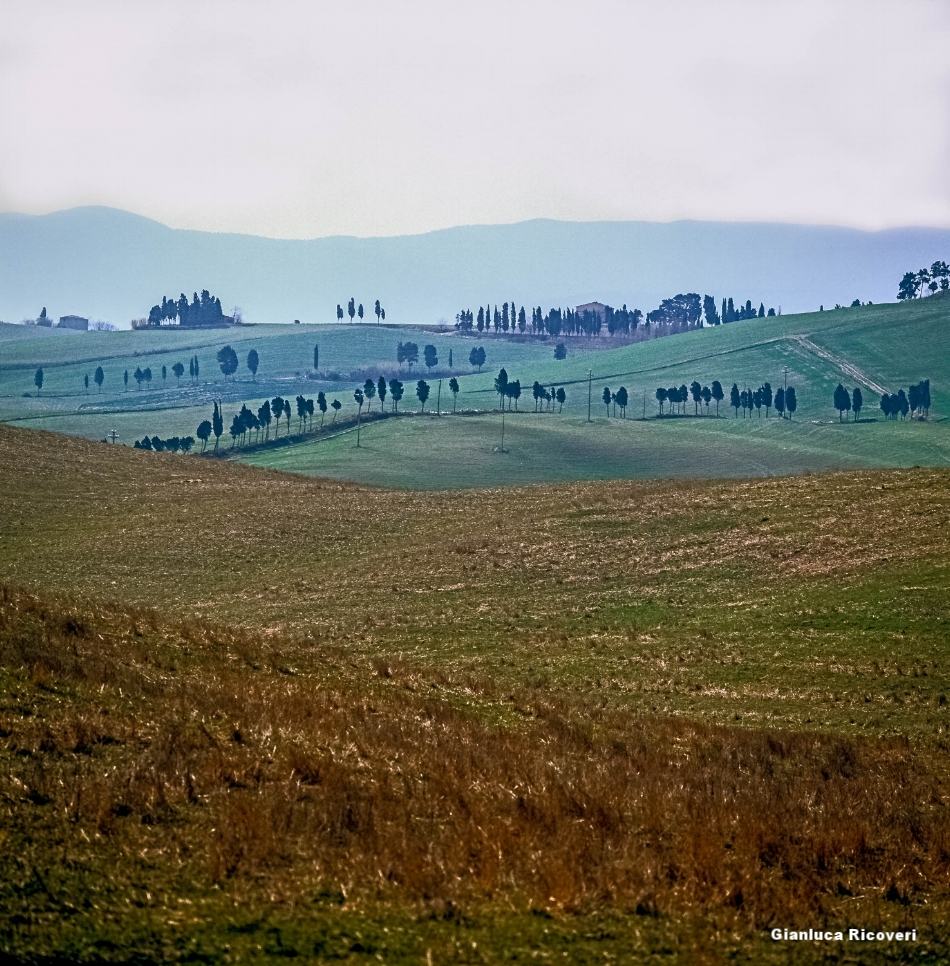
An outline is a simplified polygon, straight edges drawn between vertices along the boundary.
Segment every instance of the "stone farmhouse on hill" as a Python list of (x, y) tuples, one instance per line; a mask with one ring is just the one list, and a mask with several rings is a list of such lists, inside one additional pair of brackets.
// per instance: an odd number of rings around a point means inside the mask
[(73, 315), (60, 317), (57, 327), (62, 328), (71, 329), (79, 331), (88, 331), (88, 319)]
[(605, 317), (605, 312), (606, 306), (602, 303), (596, 302), (592, 302), (576, 306), (576, 312), (579, 317), (583, 317), (585, 312), (598, 316), (602, 319)]

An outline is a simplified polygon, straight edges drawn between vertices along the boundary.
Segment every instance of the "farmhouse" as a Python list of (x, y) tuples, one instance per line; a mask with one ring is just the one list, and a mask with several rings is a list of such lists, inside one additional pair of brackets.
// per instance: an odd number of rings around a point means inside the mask
[(57, 327), (71, 329), (79, 331), (88, 331), (88, 319), (73, 315), (60, 317)]
[(605, 312), (606, 306), (602, 303), (596, 302), (592, 302), (576, 306), (576, 314), (583, 318), (584, 312), (599, 316), (602, 320), (605, 316)]

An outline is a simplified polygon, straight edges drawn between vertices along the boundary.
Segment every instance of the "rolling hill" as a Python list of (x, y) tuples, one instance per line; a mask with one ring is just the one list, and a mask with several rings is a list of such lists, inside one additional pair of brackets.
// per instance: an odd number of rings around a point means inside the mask
[(861, 963), (946, 961), (948, 802), (948, 470), (890, 470), (766, 480), (593, 483), (417, 494), (358, 486), (0, 426), (0, 803), (0, 954), (16, 962), (263, 962), (276, 956), (367, 963), (565, 961), (785, 963), (789, 949), (768, 937), (771, 926), (918, 930), (914, 945), (798, 944), (797, 963), (841, 961), (858, 949)]
[[(756, 476), (879, 466), (950, 466), (950, 347), (950, 299), (943, 297), (909, 305), (874, 306), (743, 322), (609, 350), (570, 354), (566, 360), (504, 358), (509, 378), (522, 380), (521, 412), (507, 416), (505, 454), (496, 452), (501, 444), (499, 416), (483, 414), (498, 405), (492, 382), (499, 363), (488, 373), (463, 377), (457, 405), (482, 413), (454, 419), (420, 418), (392, 421), (366, 428), (357, 451), (351, 434), (242, 457), (257, 465), (388, 485), (439, 487), (611, 478)], [(767, 380), (777, 389), (785, 380), (796, 388), (800, 406), (791, 421), (758, 410), (750, 419), (737, 418), (727, 402), (731, 385), (754, 389)], [(698, 419), (692, 401), (684, 406), (687, 417), (656, 419), (655, 388), (713, 382), (721, 381), (726, 397), (716, 420), (712, 406)], [(932, 407), (929, 421), (885, 421), (878, 407), (881, 390), (893, 393), (925, 378), (932, 380)], [(831, 404), (835, 387), (840, 381), (850, 390), (859, 385), (866, 399), (860, 423), (841, 423)], [(562, 412), (535, 413), (530, 391), (533, 381), (566, 387), (567, 401)], [(604, 387), (615, 391), (623, 384), (631, 399), (625, 419), (609, 418), (601, 400)], [(589, 390), (593, 423), (587, 422)]]
[[(765, 475), (875, 466), (944, 466), (950, 463), (950, 350), (950, 299), (941, 296), (908, 304), (871, 306), (753, 320), (615, 348), (603, 348), (605, 340), (567, 340), (568, 358), (556, 362), (550, 341), (461, 337), (457, 333), (384, 326), (254, 326), (222, 332), (126, 332), (81, 334), (0, 326), (0, 418), (16, 424), (102, 438), (115, 427), (126, 445), (143, 435), (193, 435), (215, 399), (223, 402), (226, 420), (245, 402), (253, 408), (274, 395), (315, 397), (319, 390), (344, 403), (332, 440), (313, 437), (290, 446), (232, 454), (254, 463), (292, 471), (397, 486), (475, 486), (594, 478)], [(396, 342), (412, 338), (421, 346), (431, 340), (439, 352), (428, 409), (435, 408), (440, 377), (443, 414), (453, 409), (446, 378), (456, 372), (461, 390), (455, 403), (464, 418), (410, 417), (375, 422), (364, 428), (359, 451), (353, 446), (354, 388), (368, 375), (400, 376), (407, 388), (401, 411), (420, 409), (413, 390), (420, 373), (395, 366)], [(737, 419), (727, 403), (730, 386), (756, 388), (767, 379), (775, 389), (786, 380), (796, 387), (800, 406), (791, 422), (760, 411), (750, 419)], [(685, 417), (656, 419), (655, 388), (690, 384), (694, 379), (707, 386), (718, 378), (727, 397), (716, 420), (713, 406), (699, 419), (688, 402)], [(877, 406), (881, 388), (894, 392), (924, 378), (931, 379), (932, 404), (929, 422), (885, 421)], [(518, 412), (506, 417), (506, 451), (500, 455), (500, 416), (492, 383), (501, 365), (524, 386)], [(830, 401), (838, 381), (865, 394), (861, 423), (840, 423)], [(535, 413), (530, 388), (534, 381), (566, 388), (564, 412)], [(222, 379), (214, 355), (225, 340), (234, 346), (242, 365), (235, 382)], [(600, 399), (605, 386), (616, 391), (622, 384), (631, 396), (625, 419), (609, 417)], [(176, 360), (186, 364), (193, 354), (199, 357), (201, 376), (195, 385), (186, 376), (179, 388), (169, 370)], [(154, 389), (125, 388), (122, 373), (149, 365)], [(466, 361), (475, 344), (487, 348), (486, 371), (478, 375)], [(258, 351), (262, 363), (255, 382), (243, 364), (251, 347)], [(101, 364), (106, 375), (102, 394), (82, 383)], [(32, 385), (35, 368), (44, 368), (45, 385), (39, 395)], [(313, 347), (320, 342), (320, 379), (312, 371)], [(593, 421), (587, 423), (589, 370)], [(170, 373), (161, 389), (161, 365)]]

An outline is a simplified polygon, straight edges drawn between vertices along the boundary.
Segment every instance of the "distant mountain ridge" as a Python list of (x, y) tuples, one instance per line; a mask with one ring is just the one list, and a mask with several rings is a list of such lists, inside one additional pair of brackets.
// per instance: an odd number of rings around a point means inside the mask
[(40, 216), (0, 213), (0, 318), (9, 323), (36, 316), (44, 305), (52, 316), (76, 314), (126, 327), (162, 298), (209, 288), (221, 297), (225, 312), (238, 305), (248, 322), (335, 322), (335, 307), (353, 297), (364, 305), (370, 325), (374, 300), (380, 298), (389, 322), (432, 323), (443, 317), (452, 322), (459, 309), (514, 300), (520, 305), (571, 306), (595, 300), (649, 311), (663, 298), (689, 291), (780, 307), (785, 312), (812, 310), (854, 300), (894, 301), (902, 273), (950, 257), (950, 230), (911, 227), (870, 233), (846, 228), (778, 224), (682, 221), (667, 223), (529, 221), (510, 225), (464, 226), (422, 234), (379, 238), (333, 237), (310, 240), (277, 240), (254, 236), (173, 229), (144, 217), (111, 208), (85, 207)]

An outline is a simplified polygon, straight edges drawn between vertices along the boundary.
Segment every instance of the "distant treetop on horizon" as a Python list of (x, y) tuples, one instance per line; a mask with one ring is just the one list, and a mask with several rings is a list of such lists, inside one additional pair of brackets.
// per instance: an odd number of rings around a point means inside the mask
[(185, 293), (181, 294), (178, 300), (163, 297), (161, 303), (153, 306), (147, 319), (134, 320), (132, 326), (136, 329), (166, 325), (177, 325), (183, 327), (221, 326), (236, 323), (236, 319), (223, 313), (220, 298), (215, 297), (205, 288), (199, 296), (196, 291), (190, 304)]
[(897, 297), (898, 301), (903, 301), (923, 297), (927, 290), (933, 295), (939, 290), (945, 292), (950, 290), (950, 266), (944, 261), (938, 260), (933, 263), (929, 269), (923, 268), (916, 272), (906, 272), (900, 282)]

